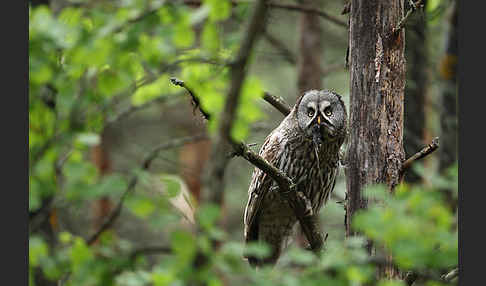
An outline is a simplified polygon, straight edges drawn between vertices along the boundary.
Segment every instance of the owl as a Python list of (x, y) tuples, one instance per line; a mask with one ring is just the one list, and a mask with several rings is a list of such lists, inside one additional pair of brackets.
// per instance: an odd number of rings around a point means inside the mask
[[(340, 95), (334, 92), (325, 90), (310, 90), (301, 95), (292, 109), (279, 126), (268, 135), (260, 149), (259, 153), (265, 160), (285, 173), (297, 184), (297, 190), (303, 192), (311, 202), (314, 215), (318, 215), (320, 208), (327, 202), (334, 187), (338, 171), (339, 155), (340, 148), (345, 140), (347, 132), (346, 109)], [(263, 260), (250, 256), (246, 257), (252, 266), (258, 266), (264, 264), (275, 264), (283, 251), (288, 246), (298, 220), (285, 199), (280, 196), (277, 183), (266, 174), (256, 167), (253, 172), (248, 192), (249, 196), (244, 215), (244, 232), (246, 244), (257, 241), (266, 243), (271, 249), (271, 255)]]

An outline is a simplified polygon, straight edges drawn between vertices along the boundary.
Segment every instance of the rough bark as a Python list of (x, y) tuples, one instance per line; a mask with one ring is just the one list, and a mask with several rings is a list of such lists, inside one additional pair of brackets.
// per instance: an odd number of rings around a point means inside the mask
[[(360, 209), (367, 208), (368, 202), (363, 195), (364, 186), (379, 183), (385, 184), (392, 190), (399, 182), (402, 163), (405, 159), (403, 145), (403, 109), (405, 82), (405, 67), (404, 46), (405, 34), (403, 29), (393, 32), (395, 28), (404, 16), (404, 0), (381, 0), (377, 1), (359, 0), (351, 1), (349, 49), (350, 54), (350, 117), (349, 126), (350, 134), (347, 154), (345, 162), (346, 166), (347, 199), (346, 208), (346, 235), (350, 236), (356, 234), (351, 227), (354, 213)], [(392, 272), (387, 276), (393, 276)]]
[[(415, 13), (411, 18), (406, 30), (406, 39), (407, 79), (407, 83), (405, 91), (404, 104), (404, 145), (405, 153), (409, 156), (413, 154), (422, 148), (425, 142), (424, 138), (425, 128), (425, 101), (428, 79), (427, 74), (428, 62), (426, 42), (427, 25), (422, 13)], [(421, 179), (411, 168), (405, 175), (405, 181), (411, 183), (417, 182)], [(426, 1), (422, 2), (426, 5)]]

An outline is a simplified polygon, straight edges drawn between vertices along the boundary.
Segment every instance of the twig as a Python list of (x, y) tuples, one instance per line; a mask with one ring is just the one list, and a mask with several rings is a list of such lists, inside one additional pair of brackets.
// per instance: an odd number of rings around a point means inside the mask
[(415, 154), (405, 161), (402, 165), (401, 173), (403, 174), (407, 169), (409, 169), (414, 162), (421, 159), (435, 151), (435, 150), (439, 148), (439, 138), (437, 137), (433, 139), (431, 143)]
[(349, 13), (351, 8), (351, 0), (349, 2), (345, 4), (342, 11), (341, 10), (341, 15), (345, 15)]
[(401, 19), (396, 27), (392, 29), (392, 34), (397, 34), (404, 26), (406, 22), (414, 11), (416, 11), (417, 7), (421, 7), (421, 4), (422, 0), (419, 0), (414, 3), (412, 2), (411, 8), (407, 11), (406, 15)]
[(204, 117), (205, 119), (209, 120), (211, 115), (200, 106), (200, 102), (198, 98), (196, 97), (191, 89), (185, 85), (184, 81), (178, 79), (174, 77), (171, 77), (170, 80), (174, 85), (180, 86), (186, 89), (190, 95), (192, 99), (194, 106), (194, 110), (199, 109)]
[[(291, 109), (287, 103), (281, 97), (272, 95), (268, 92), (264, 92), (263, 99), (274, 107), (279, 111), (285, 116), (289, 114)], [(169, 80), (175, 85), (180, 86), (186, 89), (189, 93), (194, 102), (195, 108), (198, 108), (205, 117), (207, 119), (209, 119), (209, 114), (205, 111), (202, 108), (199, 101), (193, 91), (188, 88), (183, 81), (177, 78), (173, 77)], [(131, 110), (127, 110), (126, 112), (131, 112)], [(123, 114), (119, 115), (122, 116)]]
[(316, 9), (308, 7), (300, 6), (298, 5), (286, 4), (268, 3), (267, 5), (272, 8), (285, 9), (285, 10), (302, 12), (316, 14), (340, 26), (347, 28), (348, 26), (346, 22), (326, 12)]
[(290, 112), (291, 109), (285, 101), (280, 97), (269, 94), (271, 93), (265, 92), (264, 93), (263, 99), (274, 107), (284, 115), (287, 116)]
[[(104, 231), (111, 227), (120, 214), (123, 206), (124, 201), (128, 195), (132, 192), (138, 181), (138, 176), (136, 173), (131, 179), (127, 187), (121, 196), (115, 208), (112, 212), (100, 227), (87, 241), (87, 245), (92, 245), (99, 237)], [(160, 145), (153, 149), (146, 157), (142, 164), (142, 170), (148, 170), (153, 161), (161, 151), (177, 147), (193, 142), (201, 140), (207, 139), (207, 136), (203, 134), (192, 136), (179, 138)]]

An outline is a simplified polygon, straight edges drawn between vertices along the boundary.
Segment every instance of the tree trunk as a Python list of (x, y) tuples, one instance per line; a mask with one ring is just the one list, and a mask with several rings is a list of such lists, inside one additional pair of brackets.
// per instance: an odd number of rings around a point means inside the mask
[[(405, 75), (404, 39), (405, 35), (403, 29), (393, 33), (394, 29), (404, 15), (404, 0), (351, 0), (349, 49), (350, 55), (350, 117), (349, 126), (350, 134), (346, 162), (347, 199), (345, 224), (347, 237), (355, 234), (351, 227), (354, 212), (367, 207), (368, 202), (363, 196), (363, 191), (365, 186), (378, 183), (386, 184), (391, 190), (399, 183), (401, 166), (405, 158), (403, 146), (403, 131)], [(386, 276), (394, 276), (389, 271)]]
[[(426, 145), (424, 136), (425, 132), (425, 99), (427, 91), (428, 78), (427, 75), (428, 61), (426, 39), (427, 27), (426, 22), (422, 13), (416, 13), (411, 16), (406, 32), (406, 41), (407, 77), (407, 83), (405, 91), (404, 104), (404, 148), (408, 158)], [(411, 169), (406, 172), (404, 179), (406, 182), (413, 183), (420, 181), (420, 176)], [(424, 7), (427, 1), (423, 1)]]

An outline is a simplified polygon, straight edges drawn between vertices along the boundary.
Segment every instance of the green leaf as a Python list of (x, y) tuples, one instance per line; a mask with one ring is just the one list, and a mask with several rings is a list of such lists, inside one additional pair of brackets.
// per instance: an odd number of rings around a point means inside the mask
[(164, 174), (160, 178), (165, 185), (167, 194), (171, 198), (176, 197), (180, 192), (180, 188), (181, 188), (180, 184), (180, 180), (178, 177)]
[(79, 143), (88, 146), (95, 146), (99, 144), (100, 142), (100, 138), (99, 134), (93, 133), (81, 133), (77, 135), (76, 141)]
[(154, 213), (156, 209), (156, 207), (154, 203), (150, 198), (138, 196), (131, 196), (127, 201), (127, 206), (133, 213), (141, 218), (145, 219), (146, 218)]
[(225, 20), (231, 15), (232, 5), (230, 1), (226, 0), (205, 0), (202, 2), (210, 8), (209, 19), (214, 22), (219, 21)]
[[(145, 271), (140, 270), (136, 271), (126, 271), (117, 276), (115, 280), (116, 284), (116, 285), (123, 286), (142, 286), (150, 284), (150, 281), (155, 282), (153, 278), (156, 274), (157, 273), (152, 273)], [(154, 285), (158, 285), (156, 282)]]
[(217, 24), (210, 22), (206, 22), (203, 29), (202, 34), (202, 46), (212, 54), (216, 54), (220, 48), (221, 43), (220, 42), (219, 30)]
[(33, 176), (29, 176), (29, 211), (34, 211), (36, 210), (40, 207), (41, 203), (41, 197), (42, 193), (40, 183), (36, 180), (31, 177)]
[(303, 265), (310, 265), (315, 262), (315, 260), (316, 256), (312, 253), (306, 250), (293, 247), (288, 252), (289, 258), (294, 262)]
[(103, 69), (97, 76), (97, 89), (101, 95), (106, 97), (110, 97), (120, 92), (129, 87), (131, 82), (129, 78), (123, 76), (123, 72), (120, 70), (116, 70), (108, 67)]
[(369, 266), (367, 267), (363, 267), (351, 266), (346, 269), (346, 275), (349, 280), (356, 284), (361, 285), (365, 283), (370, 280), (370, 279), (374, 273), (373, 268)]
[(180, 269), (190, 264), (195, 256), (196, 254), (196, 241), (192, 234), (188, 232), (180, 230), (177, 230), (171, 233), (171, 246), (176, 256), (176, 267)]
[(128, 183), (125, 177), (120, 174), (114, 173), (105, 175), (102, 176), (100, 181), (91, 188), (93, 188), (92, 192), (94, 197), (101, 197), (105, 196), (112, 197), (120, 195), (127, 189)]
[(180, 16), (174, 27), (174, 31), (172, 39), (176, 47), (181, 48), (186, 48), (191, 46), (194, 42), (195, 34), (190, 23), (190, 19), (189, 14), (185, 13)]
[(138, 50), (142, 58), (149, 63), (156, 65), (160, 65), (160, 63), (171, 53), (170, 48), (163, 37), (157, 36), (150, 36), (146, 34), (141, 34), (139, 37), (139, 43)]
[(138, 106), (146, 103), (157, 98), (160, 98), (175, 92), (180, 91), (180, 89), (174, 86), (170, 83), (168, 75), (164, 74), (154, 81), (148, 84), (142, 86), (138, 88), (136, 92), (132, 95), (131, 100), (133, 105)]
[(240, 101), (237, 112), (237, 118), (235, 122), (231, 132), (232, 136), (236, 141), (240, 141), (244, 140), (247, 136), (249, 132), (249, 128), (250, 124), (263, 117), (263, 115), (259, 109), (258, 104), (259, 101), (263, 95), (263, 88), (261, 82), (257, 78), (253, 77), (248, 77), (243, 84), (242, 88)]
[(71, 242), (73, 238), (72, 234), (66, 231), (62, 231), (64, 232), (59, 233), (59, 240), (62, 242), (60, 243), (66, 244)]
[(46, 64), (36, 67), (29, 69), (29, 79), (33, 84), (40, 85), (45, 83), (51, 80), (53, 76), (53, 72), (50, 66)]
[(155, 286), (165, 286), (172, 285), (172, 282), (174, 282), (175, 278), (174, 274), (164, 271), (165, 272), (159, 271), (151, 273), (153, 274), (151, 278), (154, 285)]
[(43, 259), (48, 256), (48, 247), (47, 245), (42, 238), (38, 236), (34, 236), (34, 237), (29, 238), (29, 265), (31, 265), (34, 267), (39, 266)]
[(267, 244), (260, 242), (252, 242), (248, 244), (247, 244), (244, 250), (244, 254), (247, 256), (254, 256), (258, 258), (265, 258), (269, 256), (271, 252), (270, 248)]
[(203, 228), (208, 229), (212, 228), (218, 219), (220, 215), (220, 208), (217, 206), (213, 204), (206, 204), (202, 206), (201, 206), (198, 211), (196, 215), (196, 218), (199, 223)]
[(381, 280), (380, 282), (379, 280), (378, 286), (404, 286), (406, 285), (403, 280)]
[(79, 237), (75, 237), (73, 245), (71, 249), (70, 258), (72, 265), (73, 271), (75, 272), (79, 270), (85, 265), (86, 265), (94, 259), (94, 254), (93, 254), (91, 249), (88, 247), (83, 239)]

